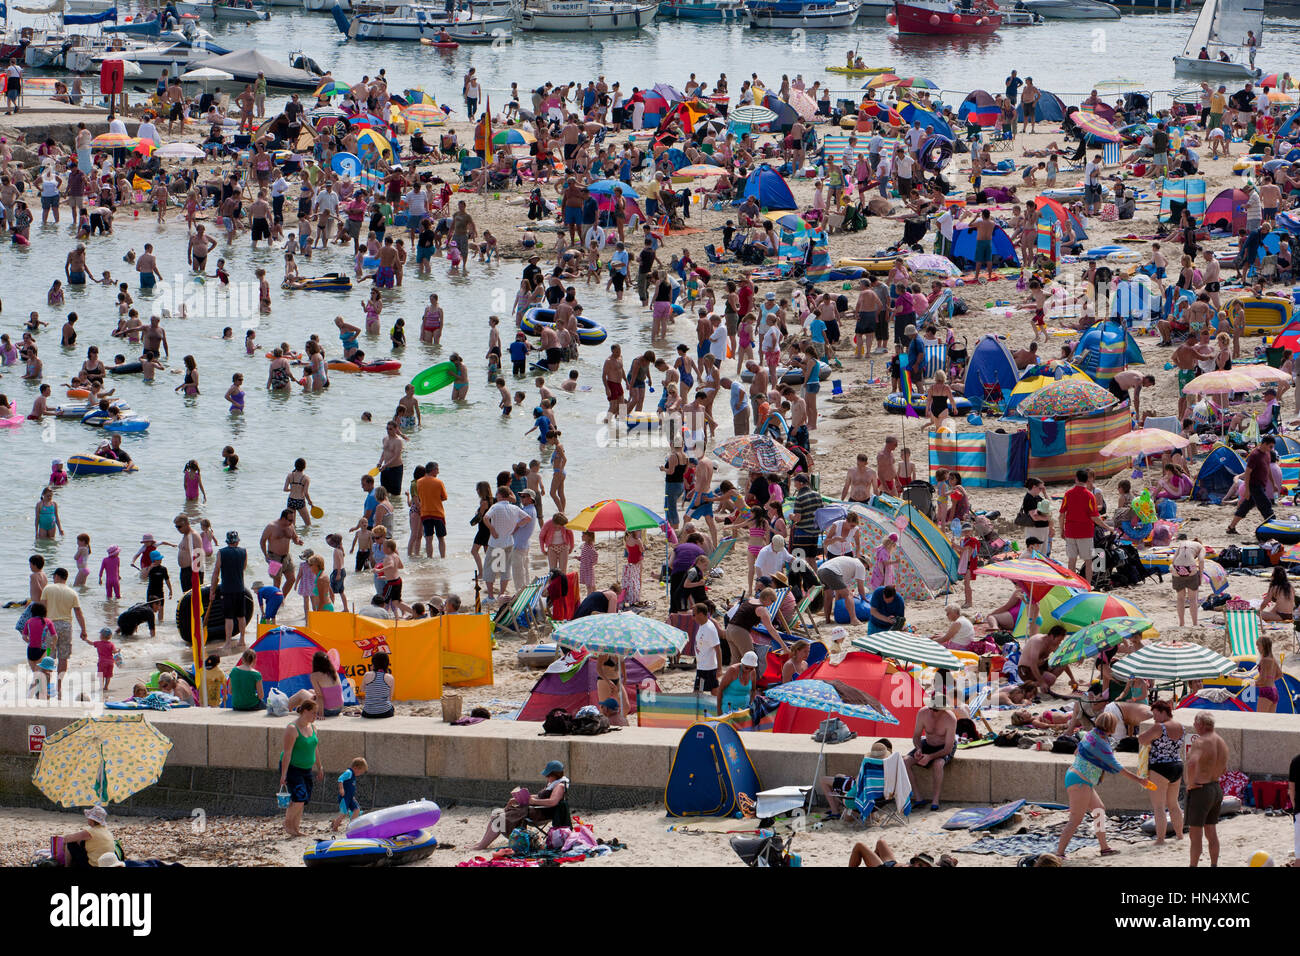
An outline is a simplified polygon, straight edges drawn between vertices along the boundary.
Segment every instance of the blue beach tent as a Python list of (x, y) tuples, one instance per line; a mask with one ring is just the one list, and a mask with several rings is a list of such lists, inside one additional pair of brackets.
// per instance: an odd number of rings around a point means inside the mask
[(739, 811), (738, 796), (743, 794), (751, 800), (755, 799), (760, 787), (757, 774), (738, 732), (729, 724), (718, 722), (700, 722), (687, 727), (675, 752), (664, 796), (665, 807), (669, 816), (727, 816)]
[(747, 180), (742, 200), (754, 195), (763, 210), (794, 210), (799, 208), (786, 182), (770, 165), (762, 164), (751, 173)]
[(1218, 504), (1231, 488), (1234, 478), (1245, 471), (1245, 465), (1239, 453), (1221, 443), (1213, 449), (1202, 463), (1193, 485), (1191, 500)]
[(1004, 339), (992, 334), (985, 334), (971, 352), (965, 377), (965, 394), (973, 402), (981, 402), (986, 392), (986, 386), (999, 385), (1004, 400), (1009, 397), (1019, 378), (1019, 373), (1013, 356)]
[[(952, 251), (947, 257), (964, 269), (973, 268), (975, 264), (976, 230), (972, 227), (966, 227), (955, 230)], [(1018, 266), (1020, 263), (1015, 246), (1005, 231), (999, 226), (995, 226), (992, 238), (993, 267), (1010, 266)]]

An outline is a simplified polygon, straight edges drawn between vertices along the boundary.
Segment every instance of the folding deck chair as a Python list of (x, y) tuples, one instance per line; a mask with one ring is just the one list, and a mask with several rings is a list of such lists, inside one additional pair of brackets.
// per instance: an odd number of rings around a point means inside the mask
[(1225, 628), (1229, 643), (1229, 657), (1240, 665), (1253, 666), (1258, 660), (1257, 641), (1262, 632), (1261, 620), (1257, 611), (1253, 609), (1246, 610), (1228, 610), (1224, 612), (1225, 620)]
[(720, 576), (721, 574), (719, 567), (723, 560), (729, 555), (735, 544), (736, 539), (732, 538), (724, 538), (718, 542), (717, 546), (708, 556), (710, 568), (710, 576)]
[(864, 757), (854, 787), (853, 806), (855, 812), (865, 826), (875, 813), (874, 823), (879, 826), (888, 823), (906, 823), (912, 807), (912, 794), (908, 774), (901, 754), (894, 753), (886, 758)]
[(547, 617), (542, 598), (542, 589), (549, 576), (543, 575), (523, 588), (510, 603), (501, 605), (492, 618), (493, 630), (518, 636), (522, 636), (536, 623), (539, 616), (543, 618)]

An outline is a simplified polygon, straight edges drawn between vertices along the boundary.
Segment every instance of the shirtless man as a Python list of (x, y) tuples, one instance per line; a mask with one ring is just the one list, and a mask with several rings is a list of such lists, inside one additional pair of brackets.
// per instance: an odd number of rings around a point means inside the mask
[(765, 400), (769, 384), (766, 366), (762, 365), (755, 361), (748, 361), (745, 366), (753, 375), (749, 388), (751, 411), (751, 417), (756, 431), (763, 423), (759, 418), (759, 410), (761, 405)]
[(163, 278), (158, 268), (151, 243), (146, 243), (142, 254), (136, 260), (136, 270), (139, 276), (140, 288), (146, 290), (151, 289), (155, 286), (157, 281)]
[(1022, 678), (1026, 683), (1037, 684), (1043, 692), (1050, 693), (1056, 681), (1062, 673), (1066, 674), (1071, 682), (1076, 681), (1067, 664), (1052, 668), (1047, 667), (1051, 654), (1060, 646), (1066, 635), (1065, 627), (1056, 624), (1046, 633), (1034, 633), (1022, 644), (1020, 668)]
[(856, 320), (854, 338), (856, 358), (863, 358), (871, 346), (879, 312), (882, 307), (879, 298), (868, 280), (862, 280), (859, 285), (859, 294), (855, 303)]
[(611, 347), (611, 354), (604, 364), (602, 370), (602, 379), (604, 383), (606, 395), (609, 403), (608, 409), (609, 415), (617, 415), (619, 406), (623, 400), (623, 383), (626, 377), (621, 356), (621, 348), (616, 344)]
[(1208, 847), (1211, 867), (1217, 867), (1219, 851), (1217, 825), (1223, 794), (1219, 779), (1227, 769), (1229, 752), (1226, 743), (1216, 732), (1214, 717), (1203, 712), (1197, 715), (1193, 723), (1194, 733), (1188, 737), (1186, 766), (1187, 782), (1186, 819), (1189, 829), (1190, 867), (1197, 868), (1201, 852), (1203, 831)]
[(980, 268), (982, 264), (989, 274), (987, 278), (992, 279), (991, 270), (992, 242), (996, 226), (990, 215), (989, 210), (985, 209), (979, 218), (974, 221), (974, 226), (976, 238), (975, 253), (975, 268), (974, 281), (978, 283)]
[(28, 417), (29, 420), (40, 421), (45, 414), (51, 414), (55, 411), (49, 404), (49, 399), (51, 392), (50, 384), (44, 383), (40, 386), (38, 397), (35, 400), (31, 411)]
[[(296, 530), (294, 512), (286, 508), (281, 512), (280, 517), (266, 526), (259, 541), (259, 545), (268, 566), (273, 562), (279, 563), (279, 567), (272, 575), (272, 585), (281, 587), (282, 592), (287, 595), (291, 592), (296, 578), (294, 571), (290, 549), (293, 544), (303, 544)], [(283, 584), (279, 583), (283, 577)]]
[(187, 260), (194, 272), (206, 275), (206, 262), (210, 251), (216, 247), (217, 243), (211, 236), (207, 235), (203, 224), (196, 224), (194, 233), (189, 237), (187, 248)]
[(700, 360), (710, 349), (710, 341), (715, 327), (706, 309), (699, 309), (696, 330), (697, 338), (696, 360)]
[(203, 571), (200, 557), (200, 570), (196, 571), (192, 568), (192, 561), (195, 554), (201, 555), (202, 541), (198, 533), (192, 529), (189, 518), (182, 514), (174, 518), (174, 526), (179, 535), (177, 546), (177, 559), (180, 573), (179, 582), (182, 591), (191, 591), (196, 585), (201, 587), (203, 582)]
[(379, 251), (379, 258), (380, 264), (375, 275), (375, 286), (382, 289), (395, 288), (396, 274), (399, 261), (399, 254), (391, 235), (385, 237), (384, 244)]
[(894, 435), (886, 438), (884, 448), (878, 453), (876, 470), (878, 478), (878, 485), (881, 490), (887, 493), (896, 493), (899, 489), (899, 480), (897, 474), (897, 467), (894, 457), (894, 450), (898, 444), (898, 440)]
[(264, 239), (269, 246), (271, 242), (270, 222), (271, 214), (270, 205), (266, 197), (266, 190), (260, 189), (253, 202), (249, 205), (248, 212), (251, 222), (251, 244), (253, 249), (257, 248), (258, 242)]
[[(1222, 310), (1222, 305), (1220, 296), (1221, 282), (1221, 266), (1211, 249), (1207, 248), (1203, 250), (1203, 259), (1205, 264), (1202, 270), (1203, 291), (1208, 295), (1216, 313)], [(1234, 345), (1234, 349), (1239, 349), (1239, 341)], [(1234, 357), (1239, 357), (1239, 351), (1234, 351)]]
[(161, 316), (151, 316), (150, 323), (142, 332), (142, 349), (156, 358), (161, 354), (169, 357), (169, 349), (165, 331), (161, 326)]
[(174, 80), (167, 85), (164, 92), (163, 98), (168, 110), (168, 126), (167, 131), (169, 138), (172, 134), (174, 122), (179, 119), (181, 125), (180, 134), (184, 136), (186, 119), (183, 101), (183, 90), (179, 80)]
[(1185, 417), (1189, 402), (1188, 397), (1183, 390), (1197, 375), (1197, 353), (1193, 342), (1190, 338), (1185, 340), (1175, 349), (1170, 358), (1170, 362), (1175, 366), (1179, 396), (1179, 401), (1177, 414), (1180, 421)]
[(1115, 374), (1111, 381), (1110, 390), (1121, 401), (1127, 398), (1131, 403), (1133, 417), (1140, 421), (1140, 395), (1143, 387), (1153, 387), (1157, 384), (1155, 377), (1150, 374), (1142, 374), (1129, 370), (1125, 370)]
[(381, 453), (377, 466), (380, 472), (379, 479), (380, 483), (396, 501), (402, 493), (403, 453), (406, 440), (395, 421), (389, 421), (386, 428), (386, 435), (381, 448)]
[(869, 456), (865, 454), (858, 454), (856, 458), (856, 464), (847, 470), (846, 477), (840, 499), (856, 502), (867, 503), (878, 490), (877, 474), (869, 465)]
[(90, 274), (86, 259), (86, 250), (83, 244), (79, 244), (69, 253), (65, 262), (65, 277), (69, 286), (78, 285), (85, 285)]
[(956, 743), (956, 716), (947, 707), (941, 695), (935, 692), (931, 697), (926, 708), (918, 713), (913, 736), (914, 750), (904, 758), (913, 792), (918, 793), (914, 770), (918, 767), (931, 769), (933, 783), (930, 810), (938, 811), (942, 784), (946, 767), (954, 758)]
[(1039, 359), (1038, 352), (1038, 344), (1036, 341), (1030, 343), (1026, 349), (1022, 349), (1016, 350), (1013, 354), (1013, 358), (1016, 364), (1018, 370), (1022, 371), (1038, 363)]

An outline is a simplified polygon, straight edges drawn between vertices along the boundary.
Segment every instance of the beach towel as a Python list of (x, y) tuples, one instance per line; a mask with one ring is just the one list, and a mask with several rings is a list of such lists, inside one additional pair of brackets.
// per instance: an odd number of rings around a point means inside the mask
[(1179, 419), (1175, 416), (1165, 416), (1161, 417), (1147, 416), (1144, 423), (1143, 427), (1151, 429), (1159, 429), (1167, 431), (1174, 434), (1181, 434), (1181, 429)]
[(1006, 482), (1011, 468), (1011, 455), (1012, 435), (988, 430), (985, 434), (986, 466), (986, 479), (992, 482)]
[[(1059, 837), (1048, 833), (1026, 833), (1002, 837), (986, 837), (965, 847), (957, 848), (955, 852), (1004, 856), (1008, 857), (1032, 854), (1055, 853)], [(1075, 835), (1067, 846), (1067, 855), (1088, 848), (1098, 846), (1098, 840)]]
[(1016, 431), (1011, 437), (1008, 455), (1008, 469), (1006, 477), (1007, 484), (1013, 486), (1022, 486), (1027, 479), (1029, 455), (1029, 437), (1027, 433), (1022, 431)]
[(1028, 426), (1030, 445), (1030, 452), (1033, 457), (1041, 458), (1066, 454), (1067, 448), (1065, 423), (1054, 419), (1028, 419)]

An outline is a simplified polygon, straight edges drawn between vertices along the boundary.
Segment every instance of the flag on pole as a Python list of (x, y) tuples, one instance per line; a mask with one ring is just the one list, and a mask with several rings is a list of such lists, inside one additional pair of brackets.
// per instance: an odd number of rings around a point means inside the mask
[(198, 706), (206, 706), (207, 700), (204, 661), (205, 625), (201, 587), (201, 576), (203, 569), (203, 549), (191, 547), (191, 598), (190, 605), (192, 620), (191, 624), (192, 636), (192, 654), (194, 663), (195, 685), (198, 692)]
[(905, 353), (899, 354), (900, 378), (903, 400), (903, 412), (905, 417), (920, 417), (912, 404), (912, 381), (910, 371), (910, 357)]

